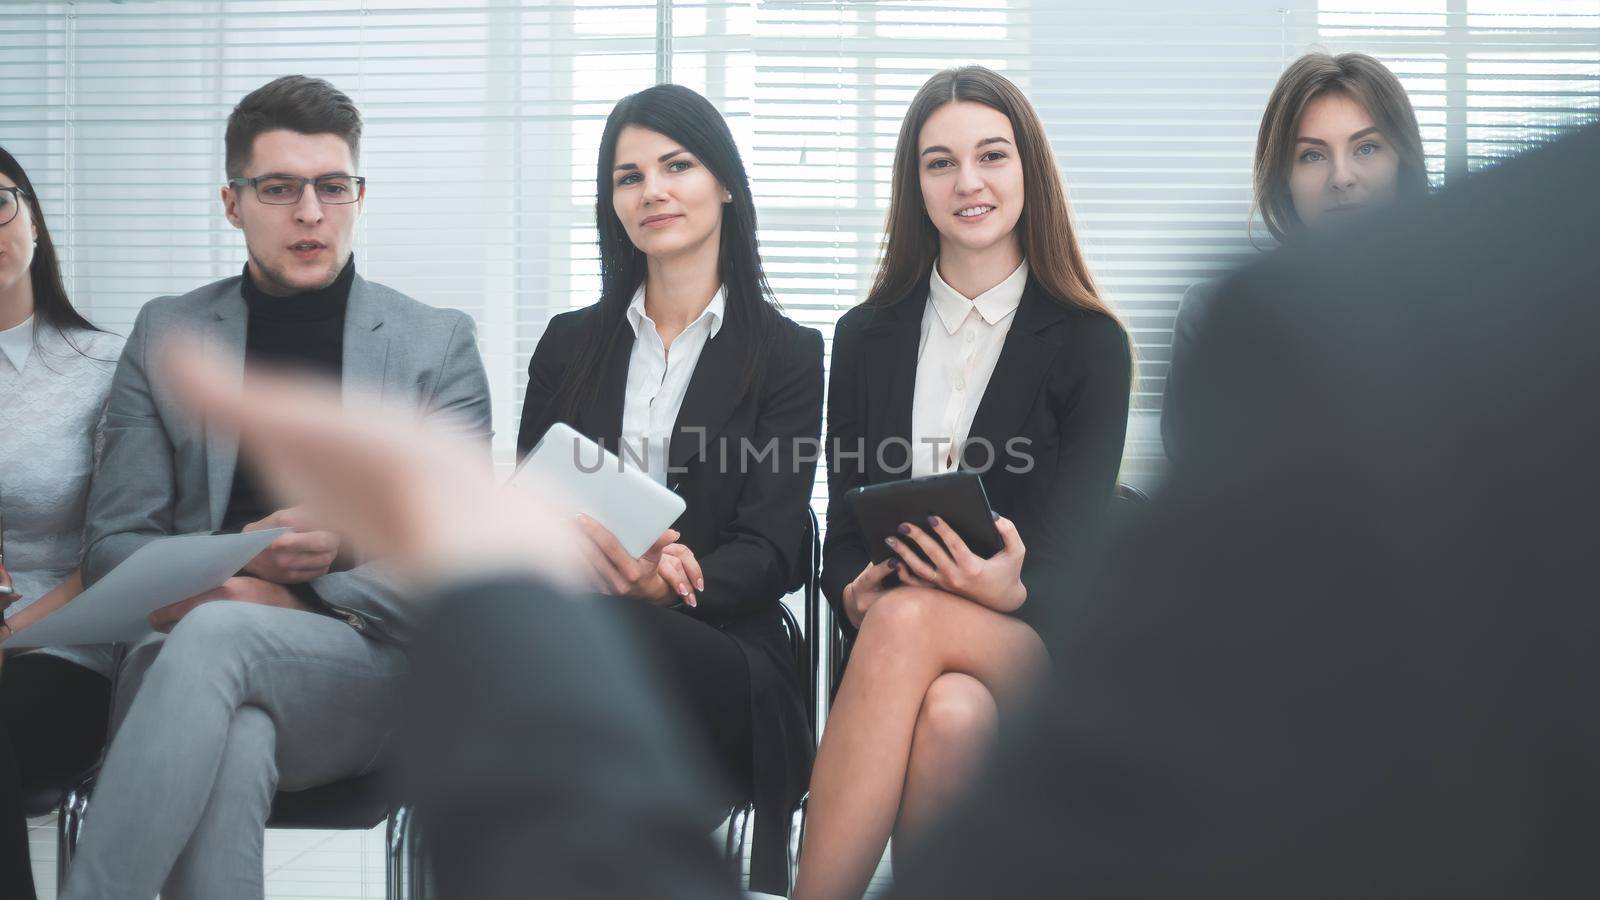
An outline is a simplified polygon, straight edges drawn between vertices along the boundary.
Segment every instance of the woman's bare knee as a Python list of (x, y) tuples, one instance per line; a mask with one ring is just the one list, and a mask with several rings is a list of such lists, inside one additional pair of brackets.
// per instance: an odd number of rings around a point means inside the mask
[(934, 680), (924, 697), (916, 727), (917, 741), (928, 740), (940, 743), (982, 744), (998, 729), (999, 713), (994, 697), (984, 685), (976, 679), (960, 673), (947, 673)]
[(932, 623), (937, 614), (933, 600), (921, 589), (901, 587), (887, 592), (870, 607), (863, 619), (852, 656), (852, 662), (857, 658), (921, 658), (932, 636)]
[(1049, 671), (1049, 655), (1037, 634), (1024, 622), (962, 598), (941, 591), (919, 587), (898, 587), (884, 594), (866, 613), (851, 658), (851, 666), (887, 667), (895, 672), (909, 665), (930, 680), (943, 672), (968, 672), (998, 700), (1001, 710), (1015, 707)]

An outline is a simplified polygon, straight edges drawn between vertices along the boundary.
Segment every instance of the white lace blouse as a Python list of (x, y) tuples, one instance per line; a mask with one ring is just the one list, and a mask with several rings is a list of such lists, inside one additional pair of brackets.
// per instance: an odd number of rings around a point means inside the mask
[[(0, 355), (0, 511), (3, 515), (5, 563), (23, 600), (6, 610), (8, 615), (17, 613), (65, 580), (80, 565), (86, 504), (111, 380), (124, 340), (111, 334), (68, 329), (64, 335), (52, 326), (36, 325), (30, 350), (19, 365), (11, 358), (17, 344), (10, 343)], [(114, 661), (110, 647), (75, 647), (44, 650), (109, 676)]]

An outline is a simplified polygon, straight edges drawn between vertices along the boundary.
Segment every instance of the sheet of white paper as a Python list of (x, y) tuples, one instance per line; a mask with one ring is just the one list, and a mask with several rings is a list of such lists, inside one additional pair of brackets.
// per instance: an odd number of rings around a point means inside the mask
[(157, 539), (140, 548), (90, 588), (61, 608), (5, 642), (6, 649), (136, 641), (152, 632), (146, 617), (154, 610), (217, 588), (289, 528), (281, 528), (239, 534), (187, 535)]

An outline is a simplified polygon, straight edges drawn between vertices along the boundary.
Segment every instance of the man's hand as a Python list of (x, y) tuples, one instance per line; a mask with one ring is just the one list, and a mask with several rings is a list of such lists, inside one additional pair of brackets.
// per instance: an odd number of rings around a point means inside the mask
[(228, 600), (304, 610), (309, 608), (295, 598), (289, 590), (281, 585), (253, 577), (237, 576), (229, 579), (219, 588), (155, 610), (148, 616), (151, 626), (157, 631), (168, 633), (184, 616), (201, 604), (217, 600)]
[(284, 527), (294, 530), (281, 536), (248, 563), (243, 571), (258, 578), (281, 585), (304, 583), (327, 574), (338, 554), (340, 543), (338, 535), (330, 531), (316, 529), (304, 507), (294, 507), (278, 511), (263, 519), (243, 526), (242, 533)]

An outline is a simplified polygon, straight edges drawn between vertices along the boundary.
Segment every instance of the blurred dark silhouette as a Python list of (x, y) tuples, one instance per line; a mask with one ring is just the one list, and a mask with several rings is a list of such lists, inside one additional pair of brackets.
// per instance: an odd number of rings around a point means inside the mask
[(1600, 720), (1592, 700), (1600, 682), (1596, 589), (1600, 366), (1600, 131), (1593, 127), (1301, 252), (1283, 252), (1224, 283), (1194, 360), (1186, 420), (1194, 429), (1183, 465), (1138, 525), (1120, 538), (1053, 633), (1059, 678), (1038, 719), (1011, 736), (991, 776), (915, 859), (897, 861), (897, 895), (909, 897), (1472, 897), (1595, 896), (1600, 890), (1592, 846), (1600, 811)]
[(407, 763), (403, 795), (413, 800), (428, 867), (443, 898), (737, 898), (734, 880), (704, 825), (704, 797), (712, 788), (710, 766), (693, 749), (679, 710), (649, 677), (642, 653), (617, 636), (628, 632), (601, 597), (568, 597), (525, 577), (459, 583), (440, 594), (430, 638), (413, 656), (413, 699), (400, 746)]

